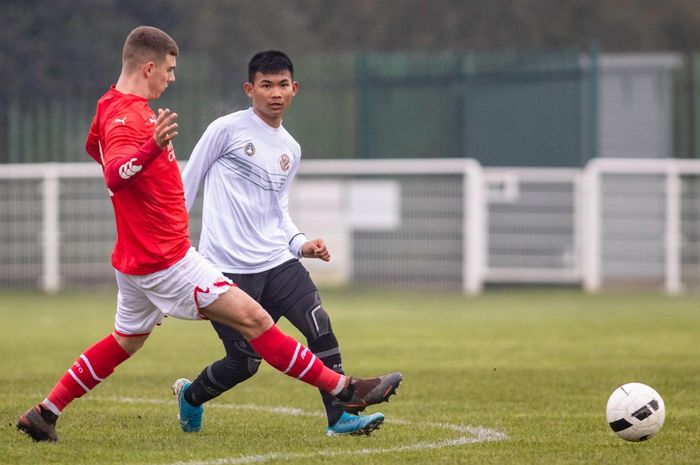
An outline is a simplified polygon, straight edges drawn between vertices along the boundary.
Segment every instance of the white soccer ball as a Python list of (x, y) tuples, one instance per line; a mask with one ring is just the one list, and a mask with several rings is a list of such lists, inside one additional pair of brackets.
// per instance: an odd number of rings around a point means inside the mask
[(608, 424), (615, 433), (621, 438), (628, 441), (644, 441), (658, 433), (665, 421), (665, 404), (660, 395), (651, 387), (641, 383), (632, 382), (621, 386), (614, 390), (608, 400), (606, 411)]

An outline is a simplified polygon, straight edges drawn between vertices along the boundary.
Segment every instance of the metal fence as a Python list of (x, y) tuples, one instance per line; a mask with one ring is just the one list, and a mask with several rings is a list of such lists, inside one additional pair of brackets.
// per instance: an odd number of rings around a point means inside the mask
[[(300, 83), (299, 93), (285, 118), (285, 125), (303, 146), (305, 158), (476, 158), (485, 166), (535, 165), (578, 166), (594, 155), (593, 130), (597, 116), (594, 101), (597, 95), (596, 74), (597, 55), (591, 52), (584, 61), (577, 51), (485, 54), (355, 53), (303, 56), (295, 58), (296, 78)], [(0, 121), (7, 121), (7, 130), (0, 131), (0, 163), (77, 162), (86, 161), (83, 146), (99, 93), (91, 96), (68, 96), (15, 101), (0, 109)], [(250, 105), (238, 81), (217, 82), (206, 62), (195, 56), (178, 59), (178, 81), (154, 105), (173, 108), (178, 112), (181, 124), (176, 149), (185, 159), (210, 121), (221, 115)]]
[[(583, 169), (483, 168), (475, 161), (454, 159), (408, 160), (306, 160), (290, 196), (292, 218), (309, 236), (325, 238), (334, 256), (333, 262), (304, 261), (319, 283), (358, 283), (393, 287), (406, 286), (479, 293), (486, 284), (508, 283), (580, 285), (593, 293), (611, 287), (635, 287), (675, 293), (700, 291), (700, 160), (596, 159)], [(48, 164), (0, 165), (0, 287), (42, 288), (48, 290), (114, 283), (110, 259), (114, 238), (113, 216), (98, 164)], [(201, 203), (196, 203), (191, 213), (191, 234), (195, 240), (200, 231)]]

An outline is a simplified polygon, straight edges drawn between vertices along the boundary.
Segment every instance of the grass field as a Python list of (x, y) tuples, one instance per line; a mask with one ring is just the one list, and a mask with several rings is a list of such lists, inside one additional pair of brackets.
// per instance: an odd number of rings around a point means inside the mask
[[(652, 294), (589, 296), (573, 290), (492, 290), (477, 298), (412, 292), (328, 289), (322, 293), (342, 346), (346, 371), (362, 377), (398, 369), (406, 376), (397, 398), (379, 408), (388, 417), (384, 427), (369, 437), (325, 437), (320, 398), (316, 390), (279, 374), (264, 364), (256, 377), (206, 406), (203, 431), (197, 435), (180, 432), (170, 385), (178, 376), (194, 377), (207, 362), (221, 355), (218, 340), (208, 324), (168, 320), (154, 332), (144, 349), (93, 392), (72, 404), (59, 420), (59, 444), (34, 443), (13, 428), (17, 415), (39, 401), (86, 347), (112, 330), (114, 293), (68, 293), (53, 297), (6, 291), (0, 292), (0, 374), (2, 378), (0, 464), (186, 464), (215, 465), (247, 463), (353, 464), (696, 464), (700, 462), (700, 307), (698, 297), (670, 298)], [(608, 397), (615, 387), (631, 380), (655, 386), (667, 404), (666, 424), (658, 435), (645, 443), (625, 443), (607, 428), (604, 409)]]

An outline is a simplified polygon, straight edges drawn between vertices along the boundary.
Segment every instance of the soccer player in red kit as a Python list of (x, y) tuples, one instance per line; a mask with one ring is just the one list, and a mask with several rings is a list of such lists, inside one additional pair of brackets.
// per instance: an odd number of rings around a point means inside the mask
[(240, 332), (263, 359), (282, 372), (331, 393), (347, 406), (357, 408), (386, 401), (396, 390), (402, 379), (400, 372), (367, 379), (346, 377), (328, 368), (304, 346), (278, 329), (267, 312), (256, 302), (199, 255), (190, 243), (182, 180), (171, 141), (177, 136), (177, 115), (166, 109), (154, 114), (147, 103), (157, 98), (173, 82), (178, 48), (171, 36), (156, 28), (141, 25), (129, 34), (123, 47), (122, 70), (117, 83), (100, 98), (86, 144), (87, 153), (101, 165), (115, 212), (117, 238), (112, 259), (119, 288), (114, 331), (87, 349), (60, 379), (42, 402), (19, 417), (16, 427), (38, 441), (58, 441), (55, 425), (59, 415), (70, 402), (93, 389), (142, 346), (153, 328), (167, 315), (182, 319), (195, 320), (205, 318), (222, 323)]

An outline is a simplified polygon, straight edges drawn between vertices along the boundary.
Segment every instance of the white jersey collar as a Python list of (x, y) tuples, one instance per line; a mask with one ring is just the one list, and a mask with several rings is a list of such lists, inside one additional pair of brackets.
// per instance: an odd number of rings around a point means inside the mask
[(258, 124), (266, 131), (272, 134), (279, 134), (282, 130), (283, 126), (282, 126), (281, 122), (278, 128), (273, 127), (268, 124), (257, 115), (254, 110), (253, 107), (249, 107), (248, 111), (254, 121)]

